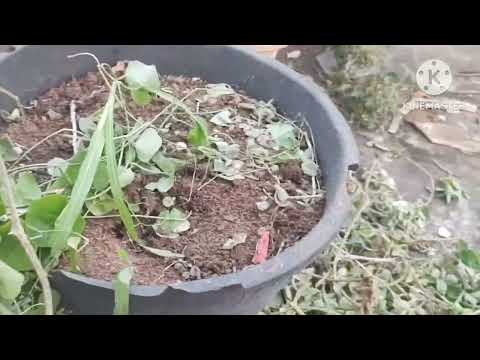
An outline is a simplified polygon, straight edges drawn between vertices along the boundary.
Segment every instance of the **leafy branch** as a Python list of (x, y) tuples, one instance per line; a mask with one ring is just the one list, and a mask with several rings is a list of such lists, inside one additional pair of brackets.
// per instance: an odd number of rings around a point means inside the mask
[(20, 217), (17, 211), (13, 187), (4, 161), (1, 152), (0, 154), (0, 179), (2, 179), (3, 191), (6, 203), (9, 209), (12, 226), (11, 232), (14, 234), (24, 249), (39, 279), (43, 292), (45, 307), (45, 315), (53, 315), (53, 306), (52, 293), (47, 273), (44, 269), (31, 243), (26, 234), (21, 222)]

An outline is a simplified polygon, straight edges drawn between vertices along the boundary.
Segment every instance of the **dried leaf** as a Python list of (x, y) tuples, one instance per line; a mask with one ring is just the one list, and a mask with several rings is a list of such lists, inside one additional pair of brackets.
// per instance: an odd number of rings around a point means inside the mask
[(218, 150), (221, 154), (227, 158), (232, 159), (237, 159), (240, 154), (240, 146), (237, 144), (229, 144), (223, 141), (216, 141), (214, 142)]
[(148, 128), (142, 133), (135, 143), (135, 149), (139, 160), (147, 164), (152, 158), (159, 150), (162, 144), (162, 139), (154, 128)]
[(161, 177), (157, 182), (153, 182), (146, 185), (145, 188), (148, 190), (153, 191), (157, 190), (161, 193), (165, 193), (169, 191), (173, 186), (174, 184), (175, 178), (171, 176), (166, 176), (168, 177)]
[(271, 206), (272, 205), (271, 201), (268, 200), (256, 202), (257, 210), (264, 212), (262, 211), (267, 211)]
[(176, 234), (190, 230), (190, 223), (187, 218), (183, 212), (179, 210), (174, 208), (174, 209), (161, 212), (160, 215), (161, 219), (153, 226), (154, 230), (158, 233), (170, 235), (172, 234)]
[(235, 94), (235, 92), (231, 87), (230, 85), (226, 84), (209, 84), (206, 86), (207, 92), (207, 94), (203, 97), (202, 101), (204, 102), (210, 99), (214, 98), (218, 98), (222, 96), (231, 95)]
[(166, 208), (170, 208), (174, 206), (175, 204), (176, 199), (175, 197), (167, 196), (163, 198), (162, 203)]
[(290, 197), (285, 189), (283, 189), (280, 185), (276, 185), (275, 188), (275, 193), (274, 197), (277, 204), (280, 206), (284, 207), (288, 205), (288, 201)]
[(234, 234), (232, 239), (228, 239), (225, 243), (222, 248), (225, 250), (230, 250), (234, 248), (236, 246), (245, 243), (247, 238), (247, 234), (245, 233), (238, 233)]
[(175, 253), (168, 250), (165, 250), (157, 249), (145, 246), (142, 246), (142, 248), (151, 253), (158, 256), (166, 258), (184, 258), (184, 255), (182, 254)]
[(224, 110), (217, 114), (212, 117), (209, 121), (219, 126), (224, 127), (228, 127), (235, 122), (231, 119), (231, 114), (229, 110)]
[(308, 159), (305, 159), (302, 163), (302, 169), (305, 175), (312, 176), (312, 177), (318, 175), (319, 168), (317, 164), (313, 161)]

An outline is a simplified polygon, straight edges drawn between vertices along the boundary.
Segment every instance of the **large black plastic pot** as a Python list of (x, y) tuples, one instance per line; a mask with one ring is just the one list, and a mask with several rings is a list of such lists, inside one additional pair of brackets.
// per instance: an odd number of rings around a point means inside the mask
[[(114, 63), (118, 60), (139, 60), (148, 64), (155, 64), (160, 73), (203, 78), (211, 83), (227, 83), (244, 90), (253, 97), (267, 101), (273, 99), (280, 110), (289, 116), (304, 115), (312, 127), (327, 194), (326, 206), (323, 218), (305, 238), (279, 255), (260, 265), (229, 275), (170, 286), (134, 286), (131, 290), (131, 314), (254, 314), (272, 301), (277, 292), (287, 285), (292, 276), (308, 265), (326, 246), (335, 236), (345, 222), (351, 209), (351, 203), (346, 191), (348, 169), (358, 164), (358, 153), (351, 131), (342, 116), (322, 89), (280, 63), (259, 56), (236, 46), (186, 46), (182, 45), (150, 46), (20, 46), (12, 53), (0, 55), (0, 85), (10, 90), (26, 102), (66, 80), (95, 69), (95, 64), (88, 56), (67, 60), (68, 55), (81, 52), (92, 52), (103, 62)], [(76, 314), (113, 314), (114, 296), (111, 283), (60, 271), (52, 275), (53, 286), (61, 293), (64, 307)], [(0, 107), (13, 106), (7, 99), (0, 97)]]

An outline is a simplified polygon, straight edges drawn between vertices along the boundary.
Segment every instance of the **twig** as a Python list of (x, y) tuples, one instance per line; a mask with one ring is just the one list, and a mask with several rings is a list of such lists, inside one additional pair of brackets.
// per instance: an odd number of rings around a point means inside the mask
[(187, 202), (190, 202), (192, 197), (195, 180), (196, 177), (197, 163), (196, 157), (194, 157), (194, 168), (191, 185), (189, 195)]
[(366, 180), (364, 190), (362, 190), (364, 196), (362, 205), (359, 208), (354, 216), (350, 225), (343, 235), (343, 239), (348, 240), (354, 228), (361, 217), (363, 213), (371, 204), (370, 199), (368, 192), (374, 169), (378, 167), (377, 161), (374, 161), (371, 167)]
[(73, 153), (77, 155), (78, 150), (78, 146), (77, 131), (76, 110), (76, 105), (74, 101), (72, 100), (70, 104), (70, 117), (72, 128), (72, 141)]
[(19, 215), (18, 215), (15, 203), (13, 186), (12, 184), (5, 164), (2, 156), (0, 153), (0, 178), (2, 180), (4, 199), (9, 209), (12, 226), (12, 232), (16, 237), (25, 251), (39, 279), (43, 291), (46, 315), (53, 315), (53, 307), (52, 294), (48, 276), (36, 254), (34, 249), (27, 236), (22, 225)]
[(197, 190), (198, 192), (208, 185), (212, 182), (216, 180), (216, 179), (220, 176), (216, 175), (215, 176), (211, 178), (211, 179), (204, 183), (199, 187), (198, 188)]
[[(196, 190), (198, 191), (206, 185), (204, 182), (205, 182), (209, 173), (210, 164), (211, 162), (210, 158), (208, 158), (206, 169), (201, 181), (200, 180), (200, 184), (203, 184)], [(215, 176), (214, 178), (216, 178)]]
[(378, 258), (368, 257), (357, 255), (355, 255), (344, 252), (344, 257), (347, 258), (354, 260), (358, 260), (365, 261), (381, 263), (395, 263), (396, 261), (396, 259), (392, 258)]
[(64, 128), (50, 134), (35, 144), (22, 154), (12, 165), (13, 166), (17, 165), (20, 161), (24, 159), (27, 155), (39, 146), (51, 138), (63, 132), (69, 132), (73, 131), (70, 129)]
[(452, 172), (451, 171), (447, 169), (436, 160), (434, 159), (432, 159), (433, 163), (441, 170), (445, 172), (447, 175), (451, 176), (452, 174)]
[(21, 103), (19, 98), (8, 90), (0, 86), (0, 93), (2, 93), (8, 97), (10, 97), (14, 102), (15, 100), (16, 105), (20, 112), (23, 121), (26, 117), (23, 106)]

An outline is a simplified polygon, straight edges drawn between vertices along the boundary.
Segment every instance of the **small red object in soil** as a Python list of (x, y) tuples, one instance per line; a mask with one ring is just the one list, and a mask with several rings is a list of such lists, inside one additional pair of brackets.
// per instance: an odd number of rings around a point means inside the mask
[(270, 234), (268, 231), (264, 232), (263, 232), (261, 237), (257, 243), (255, 255), (253, 259), (253, 263), (258, 264), (263, 263), (266, 259), (268, 255), (268, 251), (270, 239)]

